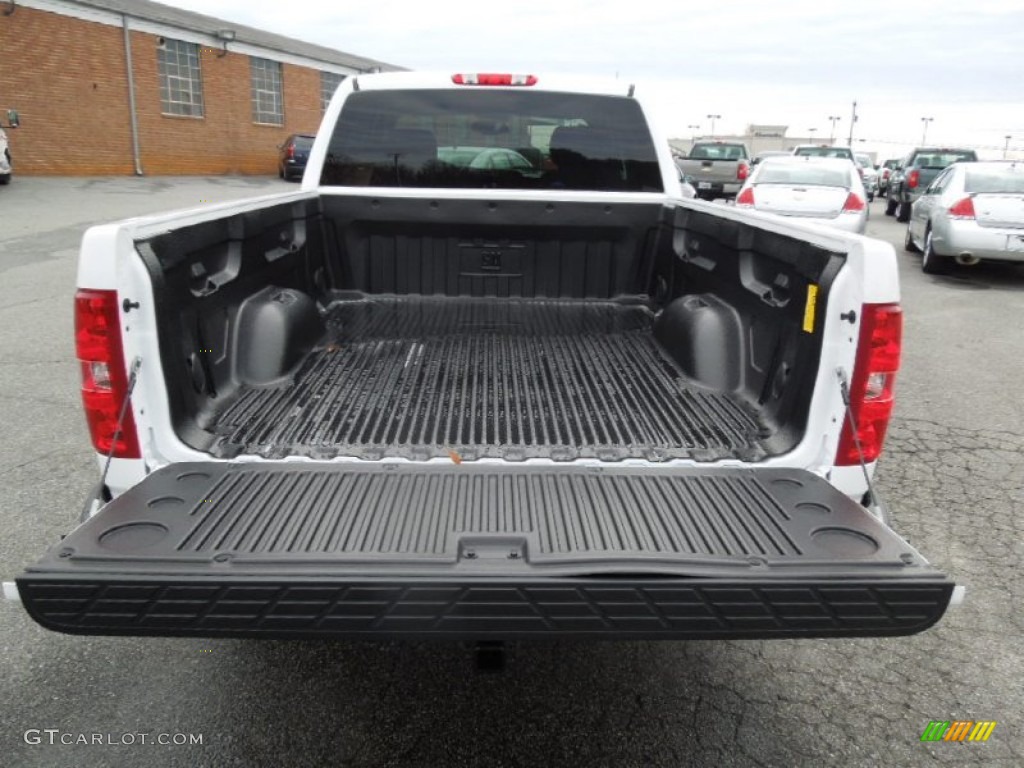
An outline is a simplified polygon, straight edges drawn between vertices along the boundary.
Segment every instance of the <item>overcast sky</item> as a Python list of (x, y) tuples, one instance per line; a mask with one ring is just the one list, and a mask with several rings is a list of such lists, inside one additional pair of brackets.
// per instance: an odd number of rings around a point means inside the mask
[(935, 117), (928, 130), (928, 142), (992, 147), (991, 156), (1000, 156), (1006, 134), (1024, 158), (1024, 2), (1020, 0), (974, 0), (956, 3), (915, 0), (855, 0), (851, 2), (766, 2), (762, 0), (713, 0), (696, 6), (676, 0), (536, 0), (408, 2), (324, 2), (314, 0), (164, 0), (170, 4), (419, 70), (546, 72), (600, 74), (635, 82), (652, 94), (670, 135), (688, 137), (694, 123), (709, 131), (708, 114), (721, 114), (715, 133), (742, 132), (748, 123), (790, 125), (789, 135), (829, 138), (829, 115), (841, 115), (836, 132), (845, 138), (849, 131), (852, 100), (857, 99), (859, 118), (854, 134), (861, 147), (892, 157), (921, 140), (923, 116)]

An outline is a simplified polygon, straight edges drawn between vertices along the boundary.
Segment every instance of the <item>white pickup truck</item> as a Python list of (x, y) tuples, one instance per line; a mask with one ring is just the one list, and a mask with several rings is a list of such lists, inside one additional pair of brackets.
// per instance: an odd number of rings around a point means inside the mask
[(76, 302), (76, 340), (85, 409), (102, 476), (78, 526), (16, 579), (18, 595), (34, 619), (52, 630), (84, 634), (230, 636), (443, 637), (487, 641), (548, 636), (687, 639), (907, 635), (938, 622), (955, 586), (890, 528), (868, 482), (884, 442), (900, 355), (901, 325), (896, 260), (891, 246), (871, 239), (683, 198), (668, 143), (633, 86), (531, 75), (398, 73), (345, 79), (326, 112), (300, 190), (94, 227), (83, 238)]

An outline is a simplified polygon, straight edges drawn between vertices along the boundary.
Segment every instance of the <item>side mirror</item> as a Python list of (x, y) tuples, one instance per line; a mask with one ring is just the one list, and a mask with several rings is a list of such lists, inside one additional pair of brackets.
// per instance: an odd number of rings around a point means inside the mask
[(10, 128), (18, 128), (20, 124), (20, 119), (18, 111), (10, 108), (7, 112), (7, 117), (8, 123)]

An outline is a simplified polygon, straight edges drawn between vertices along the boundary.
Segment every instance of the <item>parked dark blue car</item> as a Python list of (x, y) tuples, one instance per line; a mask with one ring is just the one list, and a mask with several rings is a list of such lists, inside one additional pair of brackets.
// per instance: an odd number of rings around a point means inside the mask
[(315, 136), (307, 134), (293, 134), (287, 138), (285, 142), (279, 146), (279, 177), (286, 180), (301, 180), (305, 169)]

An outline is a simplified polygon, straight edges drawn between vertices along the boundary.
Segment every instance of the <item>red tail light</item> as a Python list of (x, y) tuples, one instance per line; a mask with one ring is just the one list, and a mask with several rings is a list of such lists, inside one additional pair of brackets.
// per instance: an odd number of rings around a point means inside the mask
[(293, 145), (289, 145), (287, 149), (287, 157), (290, 158), (294, 158), (295, 154), (295, 146)]
[(486, 73), (463, 73), (452, 75), (452, 83), (462, 85), (505, 86), (534, 86), (537, 82), (537, 77), (533, 75)]
[(859, 212), (865, 210), (865, 202), (859, 196), (852, 192), (848, 196), (841, 211), (845, 213)]
[(972, 198), (970, 197), (965, 197), (949, 208), (949, 215), (951, 218), (964, 219), (975, 219), (976, 215)]
[(736, 206), (754, 207), (755, 201), (753, 190), (750, 186), (741, 191), (736, 200)]
[(750, 170), (749, 166), (746, 162), (740, 161), (737, 166), (737, 180), (744, 181), (748, 178)]
[(126, 409), (120, 435), (116, 434), (121, 408), (127, 394), (127, 377), (124, 363), (116, 292), (108, 290), (79, 290), (75, 297), (75, 333), (77, 358), (80, 362), (82, 378), (82, 398), (88, 426), (94, 446), (98, 453), (109, 454), (113, 445), (113, 456), (117, 458), (141, 458), (138, 440), (131, 407)]
[(858, 439), (865, 463), (875, 461), (881, 453), (894, 402), (893, 387), (900, 361), (902, 330), (902, 313), (899, 304), (865, 304), (862, 308), (862, 318), (855, 364), (850, 390), (850, 404), (857, 428), (856, 441), (848, 419), (844, 423), (836, 458), (836, 466), (859, 465)]
[(920, 179), (920, 174), (918, 170), (912, 170), (908, 176), (907, 183), (908, 188), (915, 188), (919, 185)]

